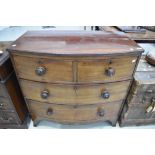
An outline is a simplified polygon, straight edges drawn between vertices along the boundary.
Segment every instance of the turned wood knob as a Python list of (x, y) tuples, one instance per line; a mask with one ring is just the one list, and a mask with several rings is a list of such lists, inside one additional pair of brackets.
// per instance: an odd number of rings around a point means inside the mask
[(47, 115), (52, 115), (53, 113), (53, 109), (49, 108), (47, 111)]
[(105, 112), (103, 108), (99, 108), (97, 114), (99, 115), (97, 116), (103, 117), (105, 114)]
[(105, 73), (106, 75), (111, 77), (112, 76), (115, 74), (115, 70), (113, 68), (109, 67), (109, 68), (105, 70)]
[(44, 90), (41, 92), (41, 96), (43, 99), (47, 99), (49, 96), (49, 91), (48, 90)]
[(35, 71), (37, 75), (41, 76), (45, 74), (46, 72), (46, 68), (41, 66), (39, 67), (37, 67)]
[(101, 97), (105, 99), (108, 99), (110, 97), (110, 93), (108, 91), (104, 91), (101, 93)]

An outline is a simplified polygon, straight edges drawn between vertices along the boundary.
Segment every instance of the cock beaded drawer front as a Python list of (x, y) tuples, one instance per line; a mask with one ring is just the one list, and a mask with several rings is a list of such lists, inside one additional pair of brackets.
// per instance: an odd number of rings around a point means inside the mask
[(56, 121), (56, 122), (72, 124), (73, 123), (85, 123), (99, 121), (106, 121), (111, 122), (113, 126), (116, 124), (123, 102), (126, 96), (137, 64), (140, 56), (143, 51), (135, 42), (119, 34), (115, 34), (99, 32), (77, 31), (31, 31), (26, 33), (22, 36), (9, 47), (8, 50), (11, 54), (11, 58), (14, 65), (15, 70), (18, 77), (21, 88), (26, 99), (28, 108), (35, 125), (42, 120)]

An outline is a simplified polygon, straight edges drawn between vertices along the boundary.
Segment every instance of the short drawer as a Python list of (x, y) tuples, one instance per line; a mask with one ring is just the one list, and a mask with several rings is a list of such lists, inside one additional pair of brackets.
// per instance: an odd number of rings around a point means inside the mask
[(70, 61), (56, 61), (51, 59), (45, 58), (32, 57), (16, 56), (16, 54), (13, 58), (14, 60), (18, 76), (21, 78), (35, 81), (52, 82), (60, 82), (62, 81), (67, 82), (71, 82), (73, 81), (72, 68), (72, 62)]
[(3, 124), (9, 123), (10, 125), (10, 123), (14, 124), (18, 124), (19, 122), (18, 118), (17, 117), (16, 113), (9, 111), (2, 111), (1, 109), (0, 114), (0, 123)]
[(9, 98), (1, 97), (0, 98), (0, 110), (13, 110), (13, 106), (10, 99)]
[(137, 57), (133, 56), (130, 56), (128, 57), (110, 58), (108, 59), (96, 61), (87, 61), (79, 62), (78, 65), (78, 81), (81, 82), (106, 82), (119, 81), (123, 80), (132, 79), (132, 75), (137, 61)]
[(62, 104), (68, 104), (72, 105), (79, 104), (77, 105), (84, 104), (104, 103), (106, 103), (116, 101), (118, 101), (124, 99), (127, 93), (128, 88), (130, 83), (130, 81), (117, 82), (113, 83), (88, 85), (81, 85), (61, 84), (56, 84), (42, 83), (25, 80), (20, 80), (21, 86), (25, 97), (28, 99), (44, 102)]
[(60, 105), (43, 103), (30, 100), (27, 101), (27, 102), (33, 120), (41, 119), (44, 120), (49, 120), (58, 122), (63, 123), (74, 123), (100, 121), (100, 120), (113, 122), (114, 120), (115, 122), (118, 117), (118, 115), (122, 101), (109, 104), (94, 105), (80, 106), (72, 106)]

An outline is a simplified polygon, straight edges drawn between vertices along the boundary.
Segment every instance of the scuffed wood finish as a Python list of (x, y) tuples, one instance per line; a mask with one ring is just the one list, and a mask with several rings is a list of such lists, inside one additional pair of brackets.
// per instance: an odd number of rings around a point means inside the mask
[(4, 123), (6, 125), (7, 124), (11, 125), (9, 124), (14, 124), (15, 126), (15, 123), (18, 127), (19, 122), (17, 118), (17, 116), (15, 112), (9, 111), (2, 111), (1, 109), (0, 114), (0, 123), (1, 125), (0, 126), (3, 126)]
[(153, 113), (146, 113), (146, 108), (147, 108), (149, 104), (145, 104), (140, 106), (133, 105), (133, 107), (130, 103), (126, 105), (128, 110), (127, 109), (127, 113), (124, 115), (124, 119), (130, 120), (134, 120), (134, 119), (136, 120), (141, 119), (139, 120), (145, 119), (149, 119), (153, 118), (151, 119), (155, 118), (155, 114)]
[[(96, 105), (80, 106), (75, 107), (73, 106), (62, 105), (43, 103), (30, 100), (27, 100), (28, 106), (29, 107), (32, 118), (34, 121), (37, 120), (39, 121), (44, 120), (51, 120), (56, 122), (68, 124), (69, 123), (81, 123), (101, 121), (108, 121), (110, 122), (114, 125), (116, 125), (116, 122), (118, 115), (119, 110), (122, 103), (122, 101), (115, 102), (107, 104)], [(104, 111), (104, 115), (102, 116), (98, 115), (100, 110)], [(52, 110), (52, 114), (48, 114), (48, 109)], [(113, 106), (113, 108), (110, 107)]]
[[(70, 60), (60, 61), (60, 59), (54, 60), (56, 59), (50, 59), (39, 57), (41, 58), (35, 57), (29, 57), (19, 56), (15, 55), (13, 59), (14, 59), (15, 65), (20, 78), (37, 81), (42, 82), (73, 82), (91, 82), (89, 83), (96, 82), (109, 82), (127, 80), (132, 78), (132, 75), (137, 61), (137, 57), (135, 56), (113, 58), (111, 57), (107, 58), (104, 60), (93, 59), (87, 60), (81, 60), (83, 61), (78, 60), (75, 66), (73, 66), (73, 59), (72, 61)], [(44, 67), (46, 70), (45, 74), (40, 76), (35, 73), (36, 68), (39, 67)], [(115, 74), (113, 76), (109, 77), (105, 72), (108, 68), (112, 68), (115, 70)], [(77, 69), (76, 73), (78, 74), (74, 75), (74, 71), (76, 67)], [(76, 76), (75, 78), (73, 77)]]
[(13, 69), (11, 61), (9, 58), (9, 53), (5, 50), (7, 46), (8, 47), (11, 43), (12, 42), (1, 42), (0, 40), (0, 51), (3, 51), (3, 53), (4, 54), (0, 55), (0, 81), (4, 81), (13, 71)]
[[(36, 81), (53, 82), (66, 81), (70, 82), (73, 81), (72, 68), (72, 62), (70, 61), (60, 62), (62, 61), (55, 61), (51, 59), (43, 58), (38, 58), (32, 57), (34, 58), (28, 57), (16, 56), (13, 58), (16, 66), (16, 68), (20, 78), (22, 78)], [(45, 74), (41, 76), (37, 75), (35, 72), (38, 66), (39, 68), (40, 66), (45, 68), (46, 70)]]
[[(155, 67), (150, 65), (143, 59), (141, 59), (136, 72), (134, 76), (134, 78), (130, 91), (126, 100), (126, 103), (123, 109), (120, 119), (120, 124), (121, 126), (138, 125), (143, 125), (155, 123), (155, 111), (153, 110), (155, 95)], [(150, 111), (146, 111), (149, 107)]]
[(8, 41), (7, 43), (3, 42), (2, 44), (0, 41), (0, 50), (3, 50), (3, 54), (0, 57), (0, 128), (27, 128), (28, 113), (25, 102), (20, 89), (15, 73), (14, 73), (11, 61), (9, 57), (9, 53), (5, 51), (5, 47), (8, 45)]
[[(13, 108), (13, 106), (14, 105), (10, 104), (10, 102), (9, 98), (5, 97), (0, 97), (0, 110), (12, 110)], [(13, 111), (14, 111), (15, 110), (13, 110)]]
[[(129, 87), (130, 81), (118, 82), (114, 83), (110, 83), (98, 85), (65, 85), (57, 84), (41, 83), (24, 80), (20, 80), (21, 85), (25, 98), (43, 102), (62, 104), (79, 105), (79, 104), (83, 105), (88, 104), (107, 103), (122, 100), (126, 96), (128, 85)], [(41, 92), (45, 90), (48, 90), (49, 94), (49, 96), (46, 100), (41, 97)], [(108, 91), (110, 95), (109, 99), (105, 99), (101, 97), (101, 93), (104, 91)]]
[[(16, 41), (7, 49), (11, 54), (12, 61), (24, 95), (35, 126), (37, 125), (39, 121), (44, 120), (52, 121), (69, 124), (80, 123), (85, 123), (101, 121), (108, 121), (114, 126), (116, 123), (126, 96), (136, 67), (143, 49), (140, 47), (133, 41), (120, 33), (111, 33), (80, 31), (36, 31), (31, 32), (27, 32)], [(36, 68), (40, 66), (41, 75), (36, 75)], [(101, 109), (101, 113), (102, 117), (98, 115), (98, 110)]]
[(94, 55), (94, 56), (98, 55), (115, 54), (113, 55), (122, 54), (134, 53), (137, 51), (138, 53), (143, 51), (141, 47), (136, 44), (136, 43), (125, 36), (121, 34), (117, 34), (105, 32), (101, 32), (75, 31), (29, 31), (22, 36), (7, 49), (13, 51), (11, 52), (24, 53), (36, 54), (53, 55), (62, 55), (60, 56), (69, 55), (77, 56), (79, 55), (83, 56), (84, 55)]
[(5, 86), (10, 99), (11, 99), (12, 103), (14, 106), (20, 120), (20, 124), (21, 122), (22, 124), (28, 115), (28, 113), (26, 105), (22, 94), (17, 80), (15, 73), (13, 73), (9, 80), (6, 81)]
[[(137, 57), (133, 56), (128, 56), (130, 57), (114, 58), (114, 59), (109, 57), (109, 59), (102, 61), (91, 61), (79, 62), (78, 65), (78, 81), (81, 82), (94, 82), (92, 81), (99, 82), (105, 82), (120, 81), (125, 80), (132, 79), (132, 75), (135, 67), (135, 65), (137, 61)], [(114, 69), (114, 75), (110, 76), (107, 75), (105, 71), (109, 69), (110, 68)]]
[(4, 65), (3, 63), (0, 67), (0, 80), (3, 81), (13, 72), (13, 69), (12, 64), (10, 59), (7, 59)]

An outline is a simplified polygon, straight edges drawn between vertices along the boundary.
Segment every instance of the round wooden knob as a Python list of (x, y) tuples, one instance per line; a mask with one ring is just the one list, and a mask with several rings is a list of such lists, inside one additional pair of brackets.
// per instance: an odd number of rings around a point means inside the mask
[(53, 109), (49, 108), (47, 111), (47, 115), (52, 115), (53, 113)]
[(37, 75), (41, 76), (45, 74), (46, 72), (46, 68), (41, 66), (39, 67), (37, 67), (35, 71)]
[(104, 91), (101, 93), (101, 97), (105, 99), (108, 99), (110, 97), (110, 93), (108, 91)]
[(115, 74), (115, 70), (113, 68), (109, 67), (109, 68), (105, 70), (105, 73), (106, 75), (111, 77), (112, 76)]
[(47, 99), (49, 96), (49, 91), (47, 90), (45, 90), (41, 92), (41, 96), (43, 99)]
[(103, 117), (105, 114), (105, 112), (103, 108), (99, 108), (97, 114), (99, 115), (97, 116)]

